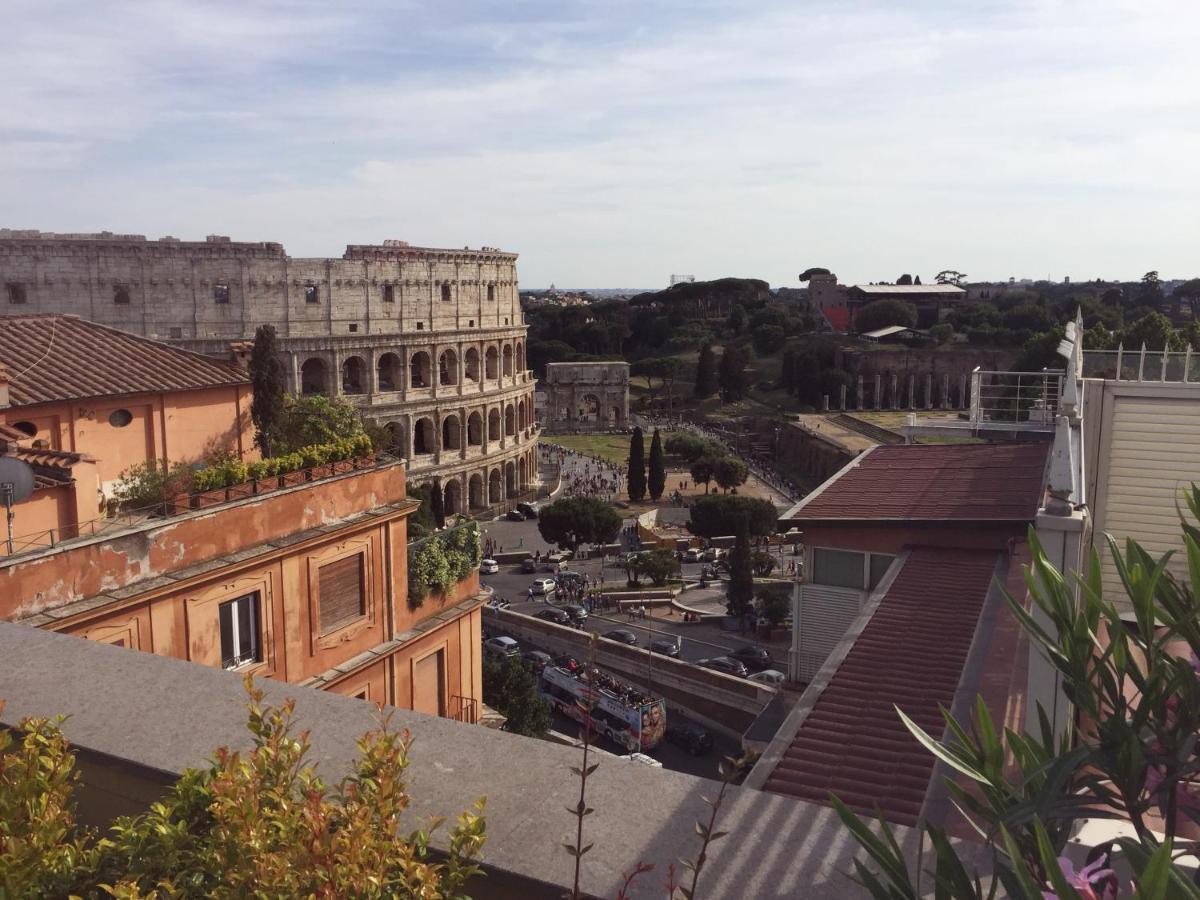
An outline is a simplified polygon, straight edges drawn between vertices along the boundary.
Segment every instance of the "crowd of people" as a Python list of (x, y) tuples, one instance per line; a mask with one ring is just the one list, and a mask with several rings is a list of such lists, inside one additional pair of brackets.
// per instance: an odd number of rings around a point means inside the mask
[(559, 445), (539, 443), (540, 461), (560, 467), (562, 487), (562, 496), (585, 496), (598, 497), (610, 502), (618, 497), (624, 485), (624, 474), (620, 467), (601, 459)]

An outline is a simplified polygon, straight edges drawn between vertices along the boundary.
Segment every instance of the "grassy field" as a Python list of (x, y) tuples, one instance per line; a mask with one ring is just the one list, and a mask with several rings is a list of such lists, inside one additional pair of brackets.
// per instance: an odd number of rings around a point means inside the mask
[[(588, 455), (595, 456), (622, 467), (627, 463), (631, 435), (623, 434), (568, 435), (543, 435), (538, 438), (540, 442), (560, 445)], [(647, 457), (648, 458), (652, 433), (646, 435), (644, 443)], [(662, 431), (661, 436), (664, 442), (674, 433)]]

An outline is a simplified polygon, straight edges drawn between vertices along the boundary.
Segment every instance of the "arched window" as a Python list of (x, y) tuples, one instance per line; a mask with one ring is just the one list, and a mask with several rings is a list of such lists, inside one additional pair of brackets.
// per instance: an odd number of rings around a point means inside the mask
[(515, 435), (516, 429), (516, 417), (515, 410), (512, 404), (509, 404), (505, 410), (504, 428), (506, 437)]
[(402, 363), (400, 357), (393, 353), (385, 353), (378, 359), (378, 385), (381, 392), (399, 391), (402, 387)]
[(461, 429), (458, 417), (452, 414), (445, 417), (442, 422), (442, 448), (449, 450), (456, 450), (461, 449), (460, 437)]
[(410, 373), (410, 386), (414, 388), (426, 388), (432, 386), (430, 357), (428, 353), (423, 351), (418, 351), (411, 356)]
[(483, 439), (483, 420), (481, 415), (477, 412), (472, 412), (468, 418), (467, 431), (467, 442), (468, 446), (481, 446)]
[(489, 346), (486, 351), (485, 358), (485, 378), (488, 380), (495, 380), (498, 376), (498, 352), (494, 346)]
[(454, 385), (458, 383), (458, 362), (457, 355), (454, 350), (447, 349), (439, 356), (439, 384), (444, 385)]
[(301, 367), (301, 395), (307, 395), (328, 394), (328, 371), (325, 361), (320, 358), (314, 357), (306, 360)]
[(413, 444), (413, 454), (430, 454), (436, 451), (436, 435), (433, 422), (429, 417), (421, 417), (414, 423)]
[(464, 355), (465, 373), (465, 380), (478, 383), (480, 376), (480, 359), (478, 350), (472, 347), (468, 349)]
[(471, 476), (469, 480), (468, 493), (468, 501), (470, 509), (475, 510), (481, 509), (487, 504), (484, 495), (484, 484), (482, 476), (477, 473)]
[(388, 437), (389, 446), (389, 450), (394, 454), (404, 458), (408, 458), (408, 448), (404, 436), (404, 427), (402, 423), (398, 422), (389, 422), (384, 427)]
[(516, 366), (518, 374), (526, 370), (526, 363), (525, 350), (523, 342), (517, 342), (516, 347)]
[(444, 489), (444, 509), (447, 514), (457, 514), (461, 512), (460, 501), (461, 503), (461, 487), (458, 479), (451, 479), (446, 482)]
[(501, 439), (501, 416), (498, 409), (491, 409), (488, 415), (488, 440), (492, 441)]
[(353, 355), (344, 361), (342, 367), (342, 393), (350, 395), (366, 393), (366, 365), (362, 358)]
[(511, 377), (513, 374), (513, 351), (511, 345), (505, 344), (503, 350), (503, 373), (504, 377)]
[(503, 476), (499, 467), (491, 470), (489, 475), (488, 492), (488, 502), (492, 504), (500, 502), (503, 498)]

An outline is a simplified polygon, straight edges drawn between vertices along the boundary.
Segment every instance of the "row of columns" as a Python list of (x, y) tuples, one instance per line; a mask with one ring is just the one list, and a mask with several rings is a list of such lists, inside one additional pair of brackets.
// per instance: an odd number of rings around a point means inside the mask
[[(895, 372), (886, 378), (880, 373), (875, 373), (870, 406), (866, 401), (863, 375), (857, 376), (853, 398), (848, 397), (848, 386), (842, 385), (836, 398), (824, 395), (824, 409), (836, 408), (841, 410), (928, 409), (967, 409), (970, 404), (967, 375), (961, 375), (953, 386), (949, 374), (943, 374), (938, 398), (935, 405), (933, 375), (927, 372), (918, 388), (917, 376), (909, 374), (903, 383)], [(958, 388), (953, 395), (952, 388)]]

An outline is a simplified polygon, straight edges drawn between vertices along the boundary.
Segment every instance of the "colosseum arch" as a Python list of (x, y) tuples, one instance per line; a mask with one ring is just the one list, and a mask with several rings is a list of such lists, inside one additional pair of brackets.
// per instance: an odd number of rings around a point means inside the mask
[(328, 368), (325, 361), (318, 357), (313, 357), (304, 361), (301, 367), (301, 388), (300, 393), (304, 395), (327, 394), (329, 390), (328, 379)]
[(487, 439), (490, 441), (500, 440), (501, 436), (501, 415), (499, 409), (493, 408), (488, 412), (488, 435)]
[(482, 477), (478, 472), (470, 476), (468, 487), (468, 502), (470, 510), (477, 510), (481, 509), (487, 505), (484, 495), (484, 483)]
[(436, 434), (433, 421), (430, 417), (425, 416), (418, 419), (413, 426), (413, 454), (430, 454), (435, 452), (437, 448)]
[(516, 364), (518, 372), (524, 372), (526, 369), (526, 365), (525, 348), (523, 342), (519, 341), (516, 344)]
[(393, 453), (403, 458), (408, 458), (409, 454), (404, 432), (404, 427), (403, 423), (396, 421), (386, 423), (384, 427), (388, 440), (388, 449)]
[(461, 449), (461, 428), (458, 416), (454, 414), (447, 414), (442, 421), (442, 448), (449, 450), (457, 450)]
[(473, 412), (468, 416), (467, 427), (467, 442), (468, 446), (480, 446), (483, 442), (483, 419), (479, 412)]
[(503, 350), (503, 367), (502, 372), (504, 377), (511, 377), (513, 374), (513, 351), (511, 345), (505, 343)]
[(465, 380), (478, 383), (480, 379), (480, 359), (478, 350), (473, 347), (467, 349), (464, 355), (464, 376)]
[(500, 502), (503, 498), (503, 476), (500, 468), (495, 468), (490, 471), (488, 486), (488, 503), (492, 504)]
[(591, 394), (586, 394), (582, 399), (583, 405), (579, 414), (580, 421), (590, 423), (596, 423), (600, 421), (602, 417), (602, 410), (601, 403), (598, 397)]
[(458, 363), (458, 357), (454, 350), (446, 349), (439, 357), (439, 384), (444, 385), (453, 385), (457, 384), (459, 380)]
[(498, 353), (496, 347), (490, 346), (486, 349), (485, 356), (485, 379), (490, 380), (494, 380), (498, 378)]
[(424, 351), (418, 351), (412, 355), (410, 363), (410, 386), (416, 388), (427, 388), (432, 386), (431, 363), (429, 354)]
[(379, 391), (384, 392), (398, 391), (402, 389), (403, 366), (402, 361), (397, 354), (388, 352), (382, 355), (379, 359), (377, 365), (377, 376)]
[(522, 491), (526, 490), (528, 486), (527, 469), (527, 462), (523, 455), (518, 461), (518, 482)]
[(505, 482), (506, 496), (511, 499), (517, 495), (516, 468), (514, 462), (510, 460), (505, 463)]
[(517, 409), (517, 423), (518, 429), (523, 430), (527, 427), (527, 419), (526, 404), (524, 399), (518, 400)]
[(513, 436), (516, 432), (516, 416), (514, 406), (510, 403), (505, 407), (504, 426), (504, 433), (508, 436)]
[(366, 364), (360, 356), (351, 356), (344, 360), (342, 365), (341, 382), (341, 390), (343, 394), (362, 394), (367, 392)]
[(444, 488), (444, 510), (447, 515), (462, 513), (461, 504), (461, 487), (458, 478), (452, 478), (447, 481)]

